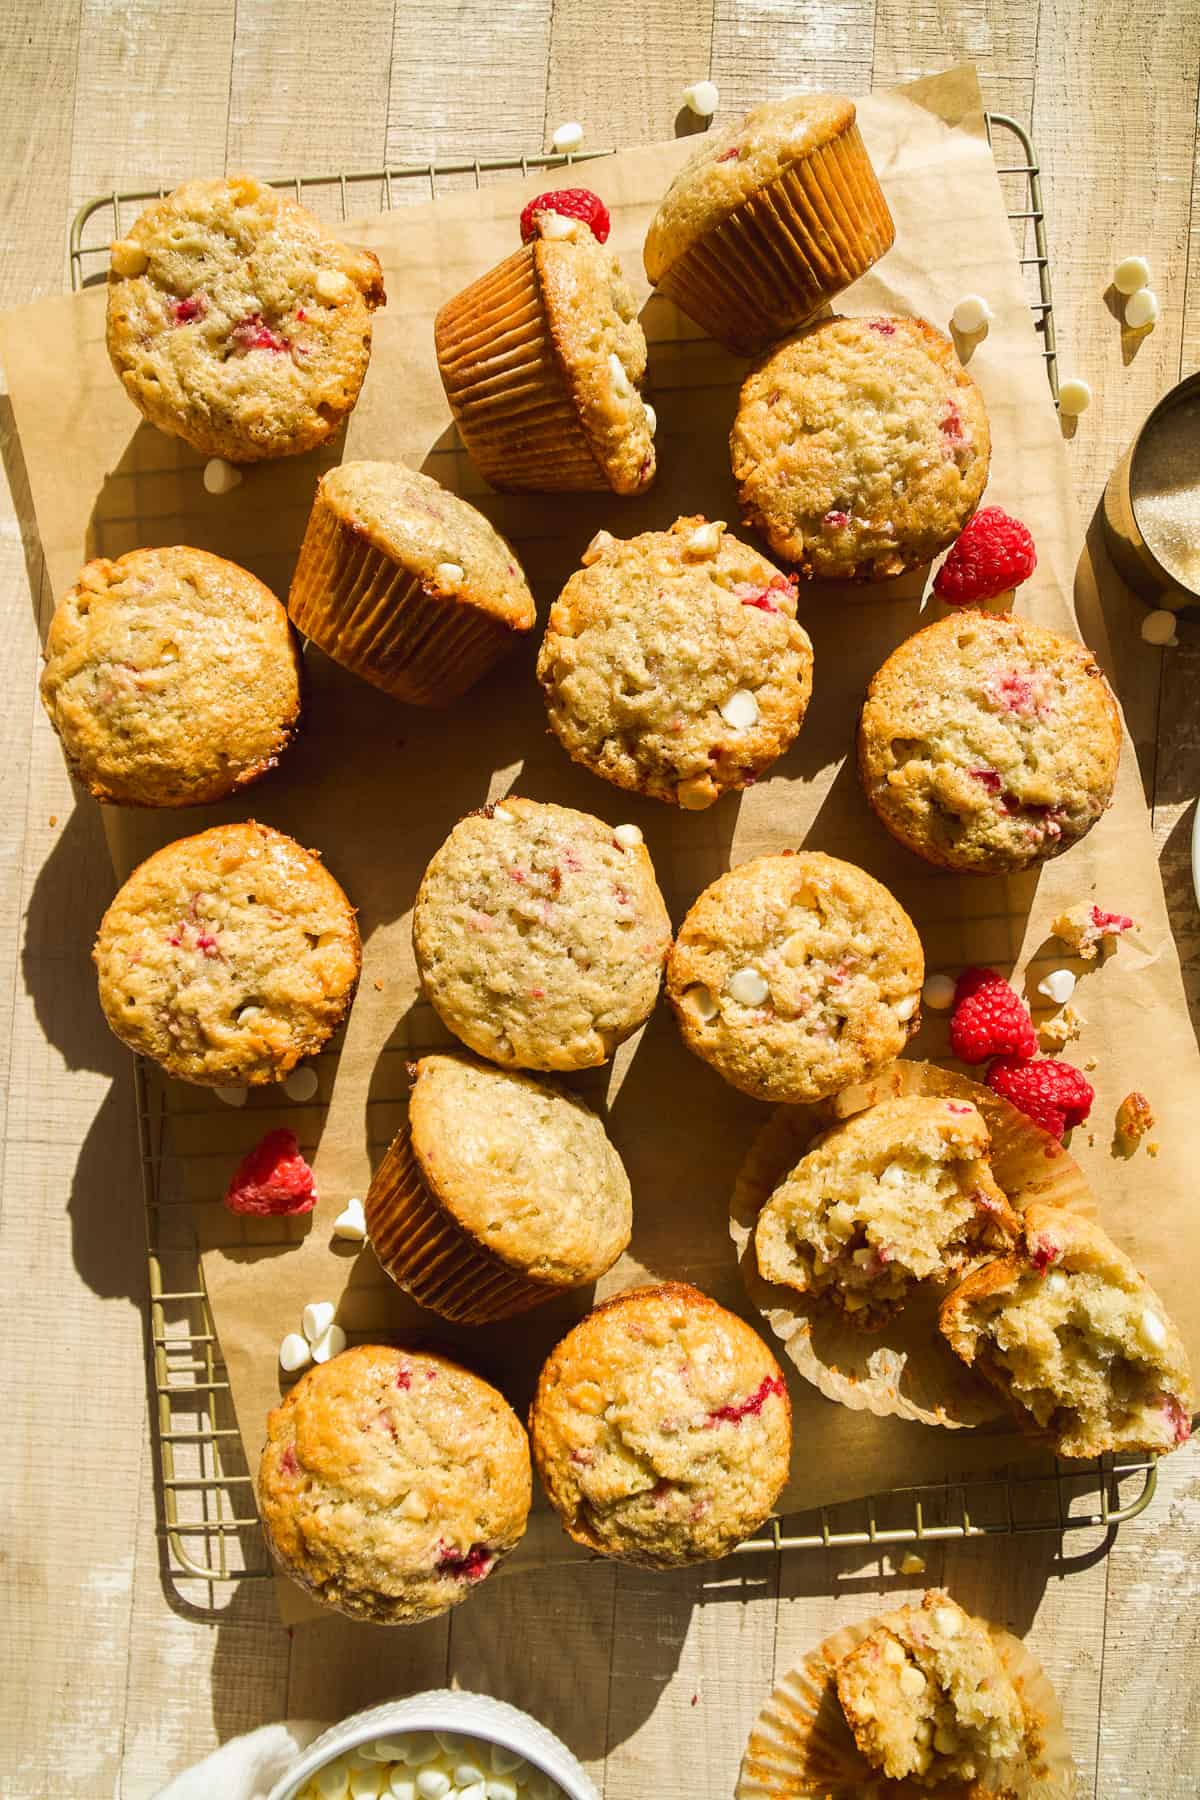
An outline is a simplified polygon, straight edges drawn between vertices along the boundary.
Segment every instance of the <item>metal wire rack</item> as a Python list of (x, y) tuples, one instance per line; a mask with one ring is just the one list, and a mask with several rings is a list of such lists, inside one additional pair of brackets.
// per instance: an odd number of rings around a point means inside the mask
[[(137, 1059), (135, 1077), (148, 1265), (147, 1355), (163, 1575), (193, 1610), (206, 1610), (193, 1591), (195, 1583), (228, 1585), (270, 1574), (201, 1265), (189, 1201), (182, 1194), (168, 1151), (166, 1099)], [(927, 1546), (986, 1536), (1111, 1530), (1145, 1510), (1156, 1491), (1152, 1460), (1106, 1457), (1097, 1462), (911, 1487), (769, 1523), (735, 1552), (739, 1555), (865, 1547)], [(577, 155), (462, 160), (273, 182), (313, 209), (340, 219), (437, 196), (448, 188), (582, 162), (611, 153), (598, 151)], [(988, 135), (1005, 189), (1052, 393), (1058, 393), (1052, 295), (1038, 163), (1030, 138), (1017, 120), (988, 113)], [(70, 228), (70, 282), (76, 291), (106, 276), (109, 241), (122, 235), (133, 212), (168, 191), (160, 187), (100, 195), (81, 207)], [(216, 1590), (209, 1586), (206, 1605), (216, 1607)]]

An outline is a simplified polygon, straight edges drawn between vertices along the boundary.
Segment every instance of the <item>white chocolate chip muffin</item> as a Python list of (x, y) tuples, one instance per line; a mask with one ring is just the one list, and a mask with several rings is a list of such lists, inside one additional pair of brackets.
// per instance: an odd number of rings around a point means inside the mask
[(1111, 802), (1121, 748), (1121, 722), (1115, 699), (1093, 654), (1076, 640), (1014, 616), (968, 610), (938, 621), (913, 635), (894, 651), (871, 681), (858, 728), (858, 767), (867, 798), (888, 832), (929, 863), (956, 871), (990, 874), (1018, 871), (1062, 853), (1089, 831)]
[(151, 423), (204, 453), (238, 463), (301, 453), (329, 440), (356, 403), (370, 355), (372, 311), (385, 301), (380, 264), (372, 252), (346, 247), (306, 209), (247, 175), (188, 182), (141, 214), (127, 237), (112, 244), (108, 292), (107, 341), (110, 358), (131, 400)]
[(49, 629), (40, 693), (72, 772), (96, 799), (121, 805), (174, 807), (211, 803), (257, 780), (275, 766), (297, 728), (301, 708), (300, 663), (286, 613), (272, 592), (244, 569), (199, 549), (176, 547), (133, 551), (115, 560), (91, 560), (57, 607)]
[(1187, 1357), (1179, 1333), (1143, 1276), (1097, 1224), (1074, 1213), (1034, 1203), (1023, 1214), (1023, 1241), (1011, 1254), (983, 1263), (942, 1303), (939, 1325), (952, 1350), (999, 1389), (1027, 1432), (1050, 1439), (1058, 1456), (1088, 1458), (1116, 1450), (1161, 1454), (1188, 1440), (1195, 1400)]
[(943, 1783), (973, 1783), (992, 1766), (1014, 1763), (1022, 1753), (1027, 1731), (1025, 1708), (986, 1624), (969, 1616), (942, 1590), (929, 1590), (918, 1607), (904, 1606), (880, 1621), (836, 1666), (837, 1696), (862, 1756), (888, 1779), (941, 1789)]
[(882, 316), (820, 320), (773, 350), (745, 379), (731, 436), (731, 458), (746, 523), (762, 531), (773, 551), (810, 578), (872, 581), (893, 577), (930, 561), (956, 538), (980, 501), (989, 473), (990, 433), (981, 393), (959, 362), (952, 341), (921, 318)]
[(756, 858), (724, 874), (698, 897), (682, 924), (667, 967), (667, 991), (686, 1044), (736, 1088), (763, 1100), (804, 1104), (828, 1096), (893, 1060), (917, 1029), (924, 968), (921, 944), (911, 920), (886, 888), (858, 867), (818, 852), (785, 853)]
[(672, 1283), (628, 1291), (596, 1308), (560, 1342), (543, 1367), (529, 1421), (537, 1472), (569, 1537), (604, 1555), (656, 1569), (720, 1558), (767, 1519), (788, 1475), (791, 1435), (790, 1402), (782, 1372), (764, 1342), (741, 1320), (689, 1285)]
[(552, 727), (571, 757), (620, 787), (695, 811), (707, 807), (727, 791), (751, 785), (789, 746), (798, 732), (811, 694), (812, 655), (809, 637), (795, 620), (795, 586), (766, 559), (725, 532), (724, 523), (697, 517), (678, 519), (668, 532), (647, 532), (625, 542), (601, 531), (552, 608), (537, 667)]
[(760, 1275), (830, 1303), (864, 1331), (886, 1325), (919, 1282), (946, 1282), (984, 1249), (1005, 1249), (1019, 1235), (1019, 1222), (988, 1164), (990, 1141), (986, 1123), (973, 1105), (962, 1100), (916, 1095), (882, 1101), (829, 1130), (779, 1183), (758, 1218), (754, 1239)]
[(202, 1085), (265, 1084), (278, 1081), (328, 1040), (350, 1007), (361, 967), (361, 947), (353, 910), (341, 888), (313, 854), (279, 831), (250, 822), (220, 826), (166, 846), (133, 870), (101, 921), (93, 954), (103, 1010), (112, 1031), (133, 1050), (152, 1059), (174, 1078)]
[(413, 927), (414, 950), (424, 991), (445, 1025), (478, 1054), (506, 1066), (562, 1071), (600, 1065), (653, 1011), (670, 942), (670, 921), (641, 838), (579, 811), (510, 796), (462, 819), (430, 862), (416, 897)]
[(480, 473), (497, 489), (513, 491), (609, 490), (623, 496), (644, 491), (655, 478), (653, 423), (639, 392), (646, 368), (646, 346), (635, 298), (614, 255), (598, 243), (586, 222), (545, 210), (534, 215), (534, 239), (440, 308), (434, 325), (438, 367), (461, 439)]
[(895, 239), (892, 220), (858, 129), (853, 101), (841, 95), (809, 94), (762, 103), (741, 118), (708, 132), (669, 188), (647, 232), (643, 257), (648, 278), (712, 336), (736, 352), (751, 353), (808, 319), (880, 259)]
[(527, 1436), (503, 1396), (483, 1380), (441, 1355), (363, 1344), (309, 1370), (270, 1414), (257, 1479), (259, 1510), (268, 1546), (281, 1569), (320, 1603), (356, 1619), (391, 1625), (422, 1622), (454, 1607), (514, 1548), (524, 1533), (531, 1499), (531, 1474)]
[(418, 1302), (448, 1319), (476, 1324), (511, 1316), (599, 1278), (616, 1260), (629, 1241), (633, 1219), (628, 1175), (599, 1118), (574, 1096), (520, 1074), (454, 1055), (431, 1055), (415, 1065), (408, 1117), (372, 1179), (364, 1207), (371, 1245), (389, 1275)]
[(398, 699), (425, 706), (443, 705), (463, 694), (535, 621), (535, 605), (514, 551), (476, 508), (426, 475), (393, 462), (360, 461), (341, 464), (321, 477), (289, 593), (288, 609), (298, 629), (340, 665)]

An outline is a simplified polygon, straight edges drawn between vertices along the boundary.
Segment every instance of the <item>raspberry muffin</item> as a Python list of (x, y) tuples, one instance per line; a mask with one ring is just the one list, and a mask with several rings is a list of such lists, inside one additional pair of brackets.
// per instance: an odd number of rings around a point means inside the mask
[(1013, 616), (970, 611), (937, 621), (899, 645), (870, 683), (858, 729), (858, 766), (866, 796), (889, 833), (935, 866), (967, 873), (997, 874), (1017, 871), (1058, 855), (1086, 834), (1111, 803), (1121, 748), (1121, 720), (1113, 694), (1091, 651), (1075, 640)]
[(954, 1353), (988, 1379), (1006, 1399), (1026, 1431), (1050, 1439), (1060, 1457), (1094, 1458), (1110, 1451), (1166, 1452), (1189, 1439), (1195, 1402), (1187, 1359), (1180, 1336), (1147, 1281), (1097, 1224), (1072, 1212), (1035, 1203), (1023, 1215), (1023, 1240), (1012, 1253), (979, 1266), (942, 1304), (939, 1324)]
[(424, 991), (447, 1028), (480, 1055), (507, 1066), (562, 1071), (600, 1065), (650, 1015), (656, 1000), (671, 936), (668, 916), (640, 831), (562, 807), (511, 797), (462, 819), (428, 865), (417, 894), (413, 928), (414, 951)]
[(757, 1266), (762, 1277), (829, 1302), (863, 1330), (884, 1326), (905, 1303), (917, 1282), (945, 1282), (985, 1249), (1007, 1248), (1019, 1234), (1019, 1221), (991, 1173), (989, 1130), (971, 1103), (928, 1096), (907, 1096), (880, 1102), (829, 1130), (775, 1189), (758, 1219), (755, 1235)]
[(40, 694), (73, 774), (97, 800), (125, 805), (174, 807), (211, 803), (257, 780), (275, 766), (297, 728), (301, 708), (300, 663), (285, 611), (275, 596), (248, 571), (199, 549), (175, 547), (135, 550), (117, 559), (90, 561), (56, 609), (48, 634)]
[(968, 1616), (944, 1591), (926, 1591), (919, 1607), (906, 1606), (882, 1619), (836, 1666), (836, 1694), (863, 1758), (891, 1781), (913, 1781), (922, 1787), (975, 1782), (993, 1766), (1014, 1763), (1022, 1753), (1028, 1728), (1024, 1707), (987, 1624)]
[(243, 463), (305, 452), (332, 437), (356, 403), (371, 353), (371, 312), (385, 300), (380, 264), (373, 253), (344, 245), (303, 207), (247, 175), (189, 182), (143, 212), (126, 238), (111, 245), (106, 338), (110, 357), (131, 401), (152, 424), (208, 455)]
[(250, 822), (220, 826), (168, 845), (143, 862), (126, 880), (101, 922), (93, 953), (103, 1010), (113, 1032), (136, 1053), (149, 1057), (178, 1080), (204, 1085), (261, 1085), (278, 1081), (328, 1040), (350, 1007), (361, 967), (361, 946), (352, 906), (315, 855), (278, 831)]
[(746, 522), (762, 532), (774, 552), (809, 578), (880, 581), (927, 563), (954, 540), (978, 504), (989, 474), (990, 434), (981, 393), (959, 362), (952, 341), (921, 318), (881, 316), (870, 318), (830, 318), (802, 330), (772, 352), (744, 381), (730, 442), (732, 463)]
[(359, 1620), (391, 1625), (422, 1622), (455, 1607), (514, 1548), (524, 1534), (531, 1498), (531, 1472), (527, 1436), (500, 1392), (444, 1356), (363, 1344), (309, 1370), (269, 1415), (257, 1482), (259, 1510), (267, 1543), (279, 1567), (321, 1604)]
[(898, 1056), (917, 1027), (924, 968), (921, 944), (911, 920), (886, 888), (861, 869), (819, 852), (784, 853), (756, 858), (726, 873), (700, 895), (682, 924), (667, 967), (667, 991), (687, 1046), (736, 1088), (763, 1100), (808, 1104), (874, 1072)]
[(605, 531), (597, 535), (552, 609), (537, 666), (553, 729), (570, 756), (617, 786), (694, 811), (708, 807), (726, 791), (751, 785), (790, 746), (799, 729), (811, 694), (812, 654), (808, 636), (796, 621), (796, 587), (766, 559), (725, 532), (723, 521), (679, 518), (668, 532), (648, 532), (623, 542)]
[(533, 213), (531, 241), (441, 307), (434, 325), (439, 372), (462, 441), (478, 470), (494, 487), (509, 491), (606, 491), (628, 496), (646, 490), (655, 477), (654, 420), (639, 391), (646, 369), (646, 346), (633, 294), (614, 255), (598, 243), (588, 223), (550, 210)]
[(624, 1167), (599, 1118), (574, 1096), (519, 1074), (453, 1055), (430, 1055), (416, 1064), (407, 1123), (392, 1143), (370, 1185), (364, 1209), (372, 1248), (390, 1276), (418, 1302), (448, 1319), (478, 1324), (514, 1315), (597, 1279), (614, 1263), (630, 1239), (632, 1220), (631, 1190)]
[(345, 462), (320, 479), (289, 593), (288, 610), (299, 631), (343, 667), (400, 700), (427, 706), (443, 705), (464, 693), (535, 621), (534, 601), (514, 552), (479, 511), (429, 477), (395, 462)]
[(811, 317), (880, 259), (894, 241), (894, 225), (857, 127), (854, 103), (843, 95), (797, 95), (760, 105), (735, 122), (709, 132), (671, 184), (650, 225), (643, 252), (647, 277), (710, 335), (735, 352), (752, 353)]
[(790, 1464), (791, 1418), (786, 1384), (775, 1358), (748, 1325), (689, 1285), (672, 1283), (625, 1292), (594, 1310), (559, 1343), (542, 1369), (529, 1421), (537, 1472), (568, 1536), (598, 1553), (654, 1569), (721, 1558), (765, 1522), (785, 1482)]

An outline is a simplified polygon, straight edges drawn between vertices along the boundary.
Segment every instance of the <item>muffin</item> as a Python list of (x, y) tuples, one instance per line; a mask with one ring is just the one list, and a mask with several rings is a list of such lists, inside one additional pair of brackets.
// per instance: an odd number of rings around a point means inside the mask
[(796, 619), (796, 586), (762, 556), (725, 532), (724, 522), (680, 517), (667, 532), (646, 532), (626, 542), (599, 532), (553, 607), (537, 665), (553, 729), (570, 756), (616, 786), (691, 810), (704, 809), (727, 791), (751, 785), (792, 744), (802, 722), (812, 689), (812, 644)]
[(1092, 1458), (1114, 1450), (1161, 1454), (1188, 1440), (1195, 1403), (1187, 1357), (1178, 1332), (1143, 1276), (1097, 1224), (1074, 1213), (1035, 1203), (1023, 1215), (1023, 1240), (1012, 1253), (979, 1266), (942, 1304), (938, 1325), (953, 1351), (999, 1389), (1026, 1431), (1050, 1439), (1060, 1457)]
[(759, 105), (739, 120), (708, 133), (671, 184), (650, 225), (643, 250), (647, 277), (710, 335), (735, 352), (750, 354), (814, 315), (883, 256), (894, 240), (894, 225), (857, 127), (855, 105), (843, 95), (797, 95)]
[(483, 1380), (441, 1355), (363, 1344), (310, 1369), (270, 1414), (257, 1480), (259, 1511), (268, 1545), (279, 1567), (317, 1601), (353, 1618), (386, 1625), (422, 1622), (454, 1607), (515, 1547), (524, 1533), (532, 1496), (527, 1436), (503, 1396)]
[(1020, 1223), (989, 1167), (989, 1130), (976, 1108), (966, 1101), (915, 1095), (882, 1101), (829, 1130), (776, 1187), (758, 1219), (754, 1238), (759, 1274), (835, 1306), (866, 1331), (884, 1325), (901, 1308), (918, 1282), (945, 1282), (985, 1249), (1008, 1247), (1019, 1234)]
[(687, 1046), (739, 1090), (770, 1102), (806, 1103), (820, 1099), (873, 1072), (898, 1056), (917, 1027), (924, 968), (921, 944), (911, 920), (888, 890), (863, 870), (820, 852), (785, 853), (757, 858), (725, 873), (699, 896), (683, 922), (667, 966), (667, 991)]
[(746, 522), (761, 531), (775, 553), (808, 577), (875, 582), (925, 564), (953, 542), (979, 503), (989, 474), (990, 434), (981, 393), (959, 362), (952, 341), (921, 318), (833, 318), (813, 324), (778, 347), (745, 379), (730, 439), (732, 466)]
[(462, 819), (432, 859), (420, 884), (414, 909), (413, 946), (423, 990), (447, 1028), (480, 1055), (504, 1066), (563, 1071), (600, 1065), (647, 1019), (655, 1004), (671, 937), (670, 922), (640, 830), (558, 806), (510, 796)]
[(48, 634), (40, 695), (73, 774), (97, 800), (131, 806), (177, 807), (215, 802), (258, 779), (274, 767), (296, 731), (301, 707), (300, 663), (286, 613), (274, 595), (248, 571), (203, 550), (176, 547), (134, 550), (115, 560), (91, 560), (56, 609)]
[(537, 1472), (569, 1537), (603, 1555), (655, 1569), (721, 1558), (765, 1522), (786, 1480), (790, 1459), (791, 1419), (786, 1383), (771, 1352), (744, 1322), (689, 1285), (671, 1283), (624, 1292), (591, 1312), (556, 1346), (541, 1372), (529, 1422)]
[(926, 1591), (919, 1607), (904, 1606), (881, 1621), (836, 1665), (836, 1695), (863, 1757), (891, 1781), (912, 1781), (922, 1787), (976, 1781), (990, 1765), (1013, 1763), (1021, 1754), (1027, 1730), (1024, 1708), (987, 1625), (969, 1616), (942, 1590)]
[(396, 462), (347, 462), (327, 472), (319, 483), (288, 596), (288, 610), (299, 631), (341, 666), (398, 699), (425, 706), (442, 706), (466, 691), (535, 621), (535, 605), (514, 552), (480, 512), (431, 478)]
[(1121, 720), (1113, 694), (1091, 652), (1076, 640), (1010, 615), (969, 611), (945, 618), (916, 633), (894, 651), (871, 681), (858, 729), (858, 766), (867, 798), (889, 833), (932, 865), (967, 873), (998, 874), (1018, 871), (1058, 855), (1087, 833), (1111, 802), (1121, 748)]
[(369, 1241), (388, 1275), (418, 1302), (450, 1320), (477, 1324), (511, 1316), (599, 1278), (616, 1260), (629, 1241), (632, 1223), (631, 1190), (624, 1167), (599, 1118), (574, 1096), (522, 1075), (454, 1055), (430, 1055), (416, 1063), (406, 1126), (396, 1136), (371, 1182), (365, 1205)]
[(148, 421), (205, 454), (243, 463), (304, 452), (331, 439), (356, 403), (371, 353), (371, 312), (385, 300), (380, 262), (371, 251), (347, 247), (299, 203), (244, 175), (187, 182), (141, 214), (127, 237), (111, 245), (106, 339), (110, 357), (130, 399)]
[(628, 496), (646, 490), (655, 477), (654, 419), (638, 392), (646, 369), (646, 346), (633, 294), (614, 255), (599, 244), (586, 222), (546, 210), (533, 215), (533, 239), (442, 306), (435, 320), (435, 345), (440, 376), (462, 441), (477, 469), (494, 487), (507, 491), (606, 491)]
[(339, 885), (312, 853), (276, 830), (251, 822), (219, 826), (165, 846), (136, 868), (120, 889), (101, 922), (94, 949), (101, 1004), (111, 1029), (130, 1049), (155, 1061), (173, 1078), (201, 1085), (262, 1085), (282, 1080), (301, 1059), (318, 1051), (333, 1033), (351, 1004), (361, 967), (361, 946), (353, 909)]

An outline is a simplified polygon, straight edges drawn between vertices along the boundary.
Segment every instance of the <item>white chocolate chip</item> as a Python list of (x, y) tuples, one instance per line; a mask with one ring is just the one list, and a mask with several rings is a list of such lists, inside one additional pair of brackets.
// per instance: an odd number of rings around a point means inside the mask
[(377, 1800), (383, 1789), (386, 1778), (384, 1771), (376, 1765), (352, 1767), (350, 1774), (350, 1800)]
[(910, 1575), (924, 1573), (927, 1565), (925, 1559), (914, 1552), (907, 1552), (898, 1565), (898, 1573), (905, 1575)]
[(406, 1740), (403, 1753), (406, 1763), (410, 1766), (420, 1766), (435, 1760), (439, 1754), (439, 1745), (433, 1735), (428, 1733), (415, 1733)]
[(1165, 609), (1156, 609), (1147, 614), (1141, 625), (1141, 637), (1146, 643), (1160, 647), (1176, 647), (1179, 641), (1176, 629), (1178, 621), (1175, 613)]
[(486, 1800), (487, 1791), (483, 1780), (466, 1785), (456, 1784), (455, 1791), (458, 1800)]
[(548, 241), (578, 241), (584, 230), (590, 232), (584, 221), (559, 213), (550, 207), (537, 212), (535, 216), (541, 238)]
[(333, 1322), (336, 1309), (333, 1303), (328, 1301), (308, 1303), (303, 1309), (302, 1320), (302, 1330), (309, 1344), (315, 1344), (322, 1336)]
[(886, 1664), (898, 1668), (905, 1664), (906, 1658), (901, 1646), (894, 1638), (886, 1637), (883, 1643), (881, 1653), (882, 1659)]
[(1125, 303), (1124, 316), (1126, 325), (1132, 330), (1145, 330), (1153, 327), (1159, 315), (1159, 302), (1156, 294), (1149, 287), (1142, 287), (1129, 296)]
[(708, 1022), (718, 1016), (720, 1008), (710, 989), (705, 984), (694, 984), (683, 991), (683, 1000), (703, 1022)]
[(1056, 1005), (1061, 1005), (1071, 998), (1077, 984), (1077, 978), (1071, 970), (1061, 968), (1052, 971), (1041, 981), (1037, 984), (1037, 991), (1047, 997)]
[(946, 1011), (953, 1005), (956, 987), (955, 981), (949, 976), (943, 973), (934, 973), (927, 977), (922, 990), (922, 997), (926, 1005), (937, 1011)]
[(1043, 1285), (1044, 1292), (1060, 1296), (1068, 1290), (1069, 1284), (1067, 1277), (1061, 1271), (1053, 1270), (1046, 1275)]
[(750, 730), (759, 720), (759, 706), (755, 695), (748, 689), (738, 689), (718, 709), (722, 717), (731, 728), (738, 731)]
[(982, 332), (992, 317), (991, 310), (986, 300), (981, 295), (969, 294), (959, 300), (953, 309), (952, 322), (954, 329), (963, 337), (972, 337)]
[(518, 1790), (516, 1781), (508, 1774), (498, 1773), (490, 1775), (484, 1788), (488, 1800), (517, 1800)]
[(526, 1790), (531, 1800), (554, 1800), (554, 1785), (548, 1776), (539, 1770), (531, 1768), (526, 1783)]
[(316, 1780), (317, 1788), (323, 1800), (343, 1800), (348, 1791), (349, 1772), (346, 1758), (340, 1757), (317, 1773)]
[(322, 269), (316, 274), (315, 289), (318, 299), (329, 304), (339, 304), (349, 297), (353, 285), (348, 276), (340, 271)]
[(900, 1022), (906, 1022), (912, 1019), (917, 1010), (919, 1002), (919, 995), (909, 995), (901, 998), (894, 1006), (894, 1014)]
[(643, 402), (643, 405), (649, 434), (653, 437), (657, 429), (657, 415), (653, 406), (647, 402)]
[(416, 1778), (416, 1791), (422, 1800), (440, 1800), (451, 1791), (451, 1783), (449, 1777), (440, 1769), (429, 1767), (421, 1769)]
[(309, 1344), (304, 1337), (297, 1333), (291, 1332), (284, 1336), (279, 1347), (279, 1364), (286, 1372), (293, 1373), (307, 1366), (311, 1359)]
[(316, 1071), (308, 1066), (299, 1066), (285, 1080), (285, 1091), (290, 1099), (299, 1102), (305, 1102), (312, 1099), (318, 1091), (319, 1083)]
[(699, 557), (715, 556), (719, 551), (721, 539), (725, 526), (723, 521), (703, 522), (688, 535), (684, 547), (688, 555)]
[(423, 1495), (415, 1489), (409, 1491), (399, 1506), (399, 1513), (405, 1518), (422, 1520), (429, 1517), (429, 1503)]
[(683, 94), (684, 104), (696, 115), (703, 118), (711, 118), (719, 107), (719, 90), (716, 83), (708, 79), (703, 79), (686, 87)]
[(1088, 383), (1080, 378), (1071, 377), (1061, 382), (1059, 392), (1059, 410), (1065, 417), (1077, 417), (1087, 410), (1092, 398), (1091, 389)]
[(1139, 255), (1132, 255), (1125, 258), (1118, 263), (1113, 273), (1113, 284), (1120, 294), (1127, 296), (1148, 285), (1151, 277), (1150, 265), (1146, 259)]
[(1152, 1310), (1148, 1308), (1142, 1311), (1140, 1323), (1142, 1334), (1149, 1343), (1156, 1348), (1161, 1348), (1167, 1343), (1167, 1331), (1163, 1320)]
[(608, 368), (610, 379), (618, 396), (624, 398), (632, 397), (636, 391), (619, 356), (614, 352), (610, 352), (608, 358)]
[(220, 457), (209, 460), (205, 466), (202, 479), (205, 490), (211, 495), (219, 497), (231, 492), (242, 482), (243, 476), (240, 470)]
[(440, 584), (447, 588), (458, 588), (464, 580), (464, 568), (456, 563), (447, 561), (437, 565), (435, 569), (435, 577)]
[(113, 241), (110, 247), (110, 261), (113, 272), (122, 277), (135, 277), (143, 273), (148, 264), (148, 255), (141, 245), (131, 239)]
[(936, 1630), (943, 1636), (953, 1638), (961, 1632), (961, 1620), (957, 1611), (949, 1607), (936, 1607), (933, 1612), (933, 1623)]
[(455, 1786), (459, 1788), (466, 1788), (485, 1781), (485, 1772), (468, 1758), (454, 1765), (452, 1777)]
[(434, 1735), (443, 1751), (450, 1756), (465, 1750), (468, 1746), (469, 1740), (459, 1734), (441, 1730), (435, 1728)]
[(248, 1087), (240, 1085), (218, 1086), (214, 1091), (219, 1099), (227, 1105), (236, 1108), (244, 1107), (248, 1098)]
[(898, 1682), (901, 1692), (910, 1697), (916, 1697), (925, 1691), (927, 1684), (926, 1678), (919, 1668), (911, 1664), (906, 1664), (899, 1674)]
[(376, 1757), (382, 1761), (404, 1761), (404, 1744), (401, 1739), (383, 1738), (375, 1741), (371, 1748)]
[(726, 990), (737, 1003), (752, 1007), (760, 1005), (769, 995), (769, 985), (760, 972), (750, 965), (736, 971), (726, 985)]
[(567, 121), (557, 127), (552, 136), (552, 148), (557, 152), (569, 152), (578, 148), (584, 137), (583, 126), (577, 121)]
[(493, 818), (505, 822), (512, 822), (516, 816), (511, 812), (500, 804), (496, 804), (493, 809)]
[(352, 1197), (342, 1211), (336, 1216), (332, 1228), (334, 1237), (348, 1241), (361, 1243), (365, 1241), (367, 1232), (363, 1203), (360, 1198)]
[(492, 1770), (498, 1774), (506, 1774), (522, 1769), (525, 1760), (522, 1755), (501, 1744), (491, 1744), (489, 1752), (489, 1758)]
[(315, 1363), (320, 1364), (327, 1362), (338, 1355), (346, 1348), (347, 1340), (345, 1331), (334, 1322), (312, 1345), (312, 1358)]
[(640, 828), (633, 824), (626, 823), (617, 826), (614, 831), (614, 840), (624, 850), (632, 849), (641, 845), (644, 840), (643, 834)]
[(389, 1774), (387, 1791), (392, 1800), (417, 1800), (416, 1779), (403, 1768), (393, 1768)]
[(581, 562), (586, 566), (598, 560), (605, 555), (615, 546), (617, 541), (610, 531), (603, 529), (595, 534), (582, 555)]

